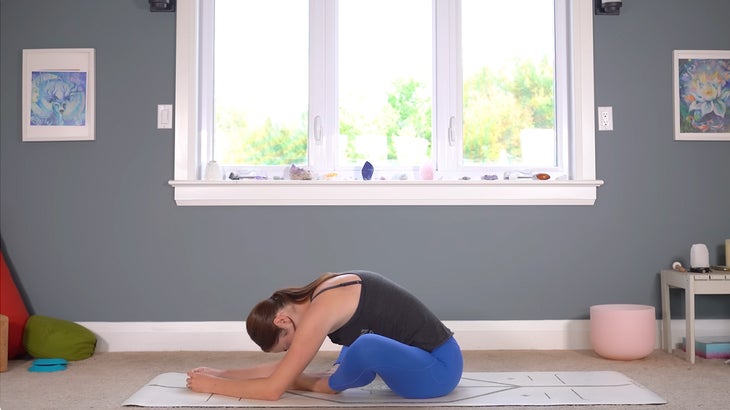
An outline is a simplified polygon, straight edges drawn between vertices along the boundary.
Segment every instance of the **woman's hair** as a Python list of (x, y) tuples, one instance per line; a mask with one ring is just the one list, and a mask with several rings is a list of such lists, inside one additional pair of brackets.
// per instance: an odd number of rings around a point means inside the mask
[(327, 280), (337, 275), (334, 273), (325, 273), (304, 287), (287, 288), (276, 291), (271, 297), (258, 303), (252, 310), (248, 316), (246, 323), (247, 332), (252, 340), (265, 352), (269, 352), (278, 340), (282, 329), (278, 327), (274, 324), (274, 319), (277, 313), (280, 309), (289, 304), (296, 304), (303, 303), (310, 300), (316, 288)]

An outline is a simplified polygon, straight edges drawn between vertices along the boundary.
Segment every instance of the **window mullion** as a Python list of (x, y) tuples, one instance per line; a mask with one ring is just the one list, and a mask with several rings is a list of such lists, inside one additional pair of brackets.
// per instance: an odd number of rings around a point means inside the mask
[(462, 135), (463, 125), (461, 56), (460, 14), (460, 0), (434, 0), (434, 110), (436, 114), (433, 117), (434, 127), (434, 143), (438, 170), (444, 172), (455, 171), (460, 165), (462, 161)]
[(556, 0), (555, 5), (555, 67), (554, 84), (555, 106), (555, 120), (557, 169), (566, 170), (571, 179), (575, 177), (575, 163), (571, 159), (571, 149), (570, 136), (573, 132), (570, 123), (570, 93), (572, 87), (569, 80), (570, 74), (569, 66), (571, 58), (566, 58), (572, 54), (570, 46), (569, 31), (568, 25), (570, 20), (569, 11), (567, 0)]
[(336, 0), (310, 0), (310, 13), (309, 22), (310, 28), (309, 51), (309, 133), (308, 145), (309, 166), (319, 171), (334, 170), (337, 150), (338, 123), (337, 118), (337, 38), (337, 7)]
[(199, 94), (200, 102), (199, 130), (200, 134), (200, 159), (199, 163), (200, 175), (203, 175), (203, 169), (209, 161), (217, 159), (214, 147), (215, 123), (214, 117), (215, 101), (214, 89), (215, 57), (215, 1), (202, 1), (199, 6), (200, 20), (199, 48), (200, 58), (200, 90)]
[(199, 3), (194, 0), (187, 0), (181, 2), (176, 13), (175, 94), (175, 148), (174, 176), (175, 180), (195, 180), (199, 178), (200, 159), (198, 147), (199, 95), (199, 33), (200, 27)]
[(338, 39), (339, 35), (338, 24), (339, 17), (338, 6), (338, 0), (326, 0), (326, 11), (325, 20), (323, 24), (326, 28), (326, 42), (324, 46), (326, 54), (326, 73), (325, 75), (326, 83), (324, 87), (326, 106), (325, 137), (325, 147), (327, 151), (326, 158), (325, 169), (331, 171), (335, 169), (338, 157), (339, 137), (339, 119), (338, 86), (339, 78), (338, 55), (339, 44)]
[(594, 111), (595, 101), (594, 97), (593, 46), (593, 27), (592, 2), (585, 0), (572, 0), (571, 14), (570, 39), (571, 105), (572, 116), (571, 121), (574, 165), (574, 174), (571, 179), (582, 180), (592, 180), (596, 178), (595, 165), (595, 126)]
[(324, 123), (326, 103), (324, 90), (326, 82), (325, 72), (324, 68), (326, 59), (325, 51), (321, 44), (325, 43), (326, 33), (325, 26), (321, 23), (325, 18), (325, 0), (309, 0), (309, 84), (308, 131), (308, 142), (307, 146), (309, 166), (317, 168), (326, 160), (326, 153), (324, 149)]

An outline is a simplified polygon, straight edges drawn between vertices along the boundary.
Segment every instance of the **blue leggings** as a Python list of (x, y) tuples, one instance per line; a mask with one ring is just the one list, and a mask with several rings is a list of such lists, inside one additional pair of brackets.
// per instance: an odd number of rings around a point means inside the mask
[(406, 398), (432, 398), (446, 395), (456, 387), (461, 378), (463, 367), (463, 360), (460, 348), (453, 336), (431, 352), (399, 342), (377, 334), (364, 334), (359, 337), (348, 347), (343, 347), (337, 362), (340, 366), (329, 378), (329, 387), (336, 391), (364, 386), (371, 383), (378, 374), (394, 393)]

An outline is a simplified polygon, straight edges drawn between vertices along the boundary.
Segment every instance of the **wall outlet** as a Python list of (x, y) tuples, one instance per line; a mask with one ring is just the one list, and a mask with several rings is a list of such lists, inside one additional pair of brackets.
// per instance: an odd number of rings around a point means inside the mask
[(606, 131), (613, 130), (613, 120), (612, 107), (598, 107), (598, 131)]

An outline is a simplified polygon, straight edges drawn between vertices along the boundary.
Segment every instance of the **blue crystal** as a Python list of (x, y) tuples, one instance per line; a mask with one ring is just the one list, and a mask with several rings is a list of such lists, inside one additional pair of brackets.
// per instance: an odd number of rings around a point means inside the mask
[(374, 168), (372, 164), (368, 161), (366, 161), (363, 166), (361, 173), (362, 173), (363, 180), (371, 180), (374, 172)]

